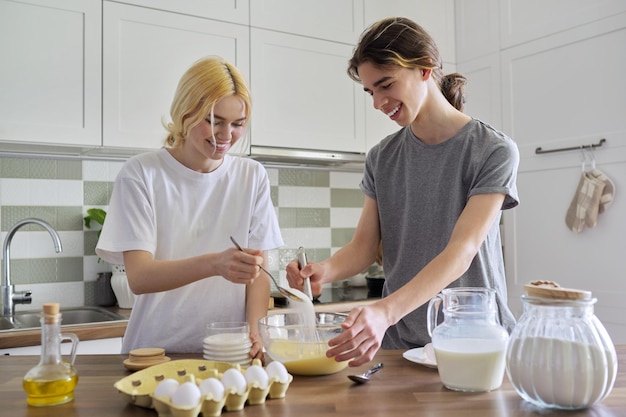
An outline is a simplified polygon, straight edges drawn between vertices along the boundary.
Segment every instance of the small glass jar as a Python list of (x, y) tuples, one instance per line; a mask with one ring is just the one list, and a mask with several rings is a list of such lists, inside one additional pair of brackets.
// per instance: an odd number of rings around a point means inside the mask
[[(581, 409), (589, 407), (605, 398), (613, 388), (617, 371), (617, 360), (615, 348), (605, 328), (594, 314), (594, 305), (597, 300), (588, 292), (569, 293), (563, 289), (557, 294), (551, 291), (530, 295), (521, 295), (524, 311), (510, 337), (506, 355), (506, 369), (508, 377), (519, 395), (525, 400), (540, 407), (562, 409)], [(581, 299), (575, 294), (585, 294)]]

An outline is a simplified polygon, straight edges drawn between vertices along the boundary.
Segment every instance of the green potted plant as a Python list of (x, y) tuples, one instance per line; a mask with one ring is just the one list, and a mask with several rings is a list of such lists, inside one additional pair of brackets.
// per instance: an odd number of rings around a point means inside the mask
[[(111, 286), (117, 299), (118, 305), (121, 308), (132, 308), (135, 300), (135, 294), (130, 289), (127, 278), (124, 265), (111, 264), (112, 271)], [(87, 210), (87, 216), (84, 217), (84, 223), (87, 228), (90, 229), (92, 225), (92, 221), (103, 226), (107, 214), (105, 210), (98, 208), (91, 208)], [(102, 228), (98, 232), (98, 237), (100, 237)], [(98, 263), (102, 260), (99, 258)]]
[[(84, 222), (85, 226), (89, 229), (91, 228), (91, 220), (103, 226), (107, 214), (105, 210), (98, 208), (92, 208), (87, 210), (87, 216), (84, 217)], [(97, 235), (100, 236), (101, 230), (99, 230)]]

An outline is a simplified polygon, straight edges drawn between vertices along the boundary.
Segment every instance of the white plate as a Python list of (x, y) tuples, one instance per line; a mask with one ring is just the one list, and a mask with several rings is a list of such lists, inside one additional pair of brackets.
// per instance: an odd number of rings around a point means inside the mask
[(242, 365), (242, 366), (246, 366), (251, 364), (252, 360), (249, 356), (245, 358), (240, 358), (240, 360), (217, 360), (212, 357), (208, 356), (205, 354), (203, 354), (203, 358), (206, 360), (225, 362)]
[(205, 358), (211, 358), (211, 360), (220, 361), (224, 361), (228, 362), (233, 361), (240, 361), (245, 360), (250, 358), (249, 353), (247, 352), (241, 354), (233, 355), (224, 355), (204, 350), (203, 354)]
[(436, 360), (427, 357), (424, 352), (424, 348), (415, 348), (404, 352), (403, 357), (408, 360), (430, 368), (437, 368)]

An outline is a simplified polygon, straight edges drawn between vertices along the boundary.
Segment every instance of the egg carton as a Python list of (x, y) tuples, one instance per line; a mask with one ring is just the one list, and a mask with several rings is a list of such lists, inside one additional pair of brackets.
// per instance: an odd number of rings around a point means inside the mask
[[(224, 372), (234, 367), (244, 374), (241, 365), (223, 362), (204, 360), (183, 359), (156, 365), (134, 373), (116, 382), (114, 386), (127, 402), (140, 407), (155, 409), (160, 417), (196, 417), (200, 412), (205, 417), (221, 415), (223, 410), (230, 411), (242, 410), (246, 404), (250, 405), (263, 404), (267, 398), (271, 399), (284, 398), (287, 390), (293, 379), (292, 375), (288, 374), (288, 379), (286, 383), (281, 382), (275, 377), (270, 378), (267, 387), (261, 387), (255, 382), (248, 384), (246, 391), (239, 394), (234, 388), (226, 389), (223, 398), (217, 399), (209, 395), (202, 397), (199, 403), (193, 406), (183, 407), (174, 405), (169, 398), (153, 396), (154, 392), (159, 383), (169, 378), (176, 379), (179, 383), (190, 382), (200, 385), (203, 380), (209, 378), (215, 378), (220, 379)], [(255, 359), (252, 364), (259, 366), (261, 362)]]

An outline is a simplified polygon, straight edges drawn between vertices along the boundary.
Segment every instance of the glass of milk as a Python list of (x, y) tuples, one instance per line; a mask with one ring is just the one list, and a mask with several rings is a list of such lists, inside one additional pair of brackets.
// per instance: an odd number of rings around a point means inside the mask
[[(428, 332), (431, 336), (441, 381), (446, 388), (457, 391), (474, 392), (487, 392), (501, 387), (505, 370), (505, 353), (509, 335), (499, 322), (495, 290), (481, 287), (446, 288), (429, 302), (427, 313)], [(439, 324), (438, 315), (440, 306), (445, 319)]]

